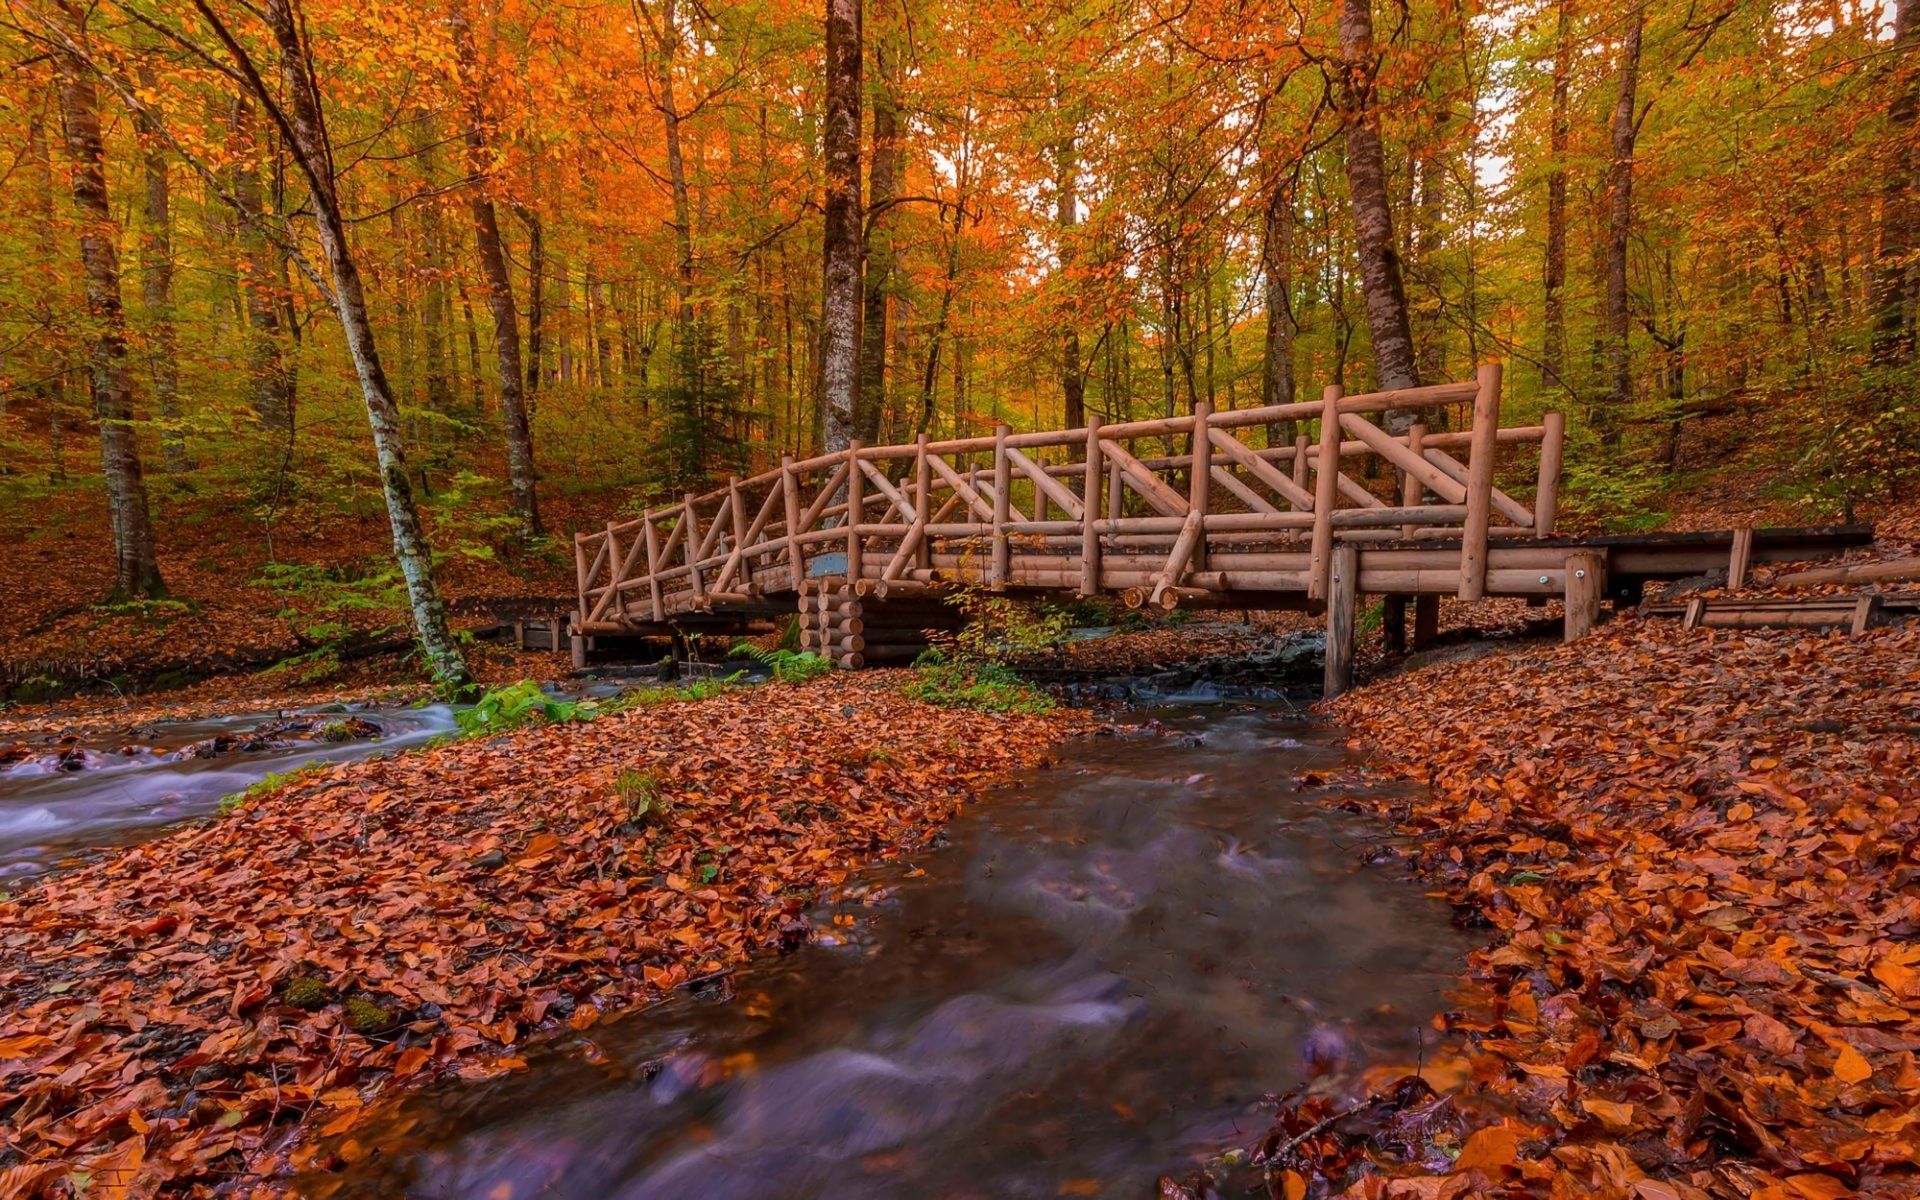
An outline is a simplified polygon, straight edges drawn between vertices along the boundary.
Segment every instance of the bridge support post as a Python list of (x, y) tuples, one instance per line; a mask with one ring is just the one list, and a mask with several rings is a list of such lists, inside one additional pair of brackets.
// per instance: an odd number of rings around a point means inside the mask
[(1604, 587), (1604, 561), (1600, 555), (1590, 552), (1578, 552), (1568, 556), (1565, 567), (1564, 604), (1564, 643), (1575, 642), (1591, 631), (1598, 618)]
[(1439, 611), (1440, 595), (1433, 593), (1415, 595), (1412, 648), (1416, 650), (1425, 649), (1437, 641), (1439, 630)]
[(1325, 668), (1323, 690), (1327, 698), (1336, 697), (1350, 688), (1353, 682), (1355, 617), (1358, 600), (1359, 549), (1351, 543), (1338, 543), (1332, 548), (1327, 609)]
[(1397, 593), (1384, 596), (1382, 602), (1383, 619), (1382, 628), (1383, 650), (1388, 657), (1399, 657), (1407, 652), (1407, 595)]

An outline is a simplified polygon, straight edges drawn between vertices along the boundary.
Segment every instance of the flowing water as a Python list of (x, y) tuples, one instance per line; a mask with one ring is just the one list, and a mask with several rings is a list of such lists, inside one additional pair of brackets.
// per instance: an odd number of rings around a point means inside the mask
[(214, 812), (223, 796), (241, 792), (270, 773), (290, 771), (310, 762), (338, 763), (423, 743), (455, 728), (454, 710), (444, 704), (415, 708), (386, 708), (362, 706), (157, 722), (130, 729), (110, 740), (31, 738), (24, 743), (25, 756), (0, 769), (0, 891), (5, 891), (79, 853), (123, 845), (153, 836), (170, 826)]
[(819, 940), (634, 1016), (528, 1050), (529, 1071), (490, 1083), (452, 1085), (415, 1096), (369, 1140), (381, 1148), (344, 1174), (301, 1181), (316, 1196), (794, 1199), (1152, 1196), (1155, 1178), (1253, 1140), (1268, 1123), (1262, 1096), (1318, 1073), (1416, 1060), (1421, 1032), (1469, 945), (1440, 903), (1361, 857), (1378, 830), (1295, 792), (1294, 776), (1335, 766), (1344, 757), (1325, 731), (1275, 712), (1185, 707), (1135, 715), (1154, 729), (1076, 743), (1060, 767), (1026, 776), (970, 808), (915, 865), (886, 868), (815, 914)]

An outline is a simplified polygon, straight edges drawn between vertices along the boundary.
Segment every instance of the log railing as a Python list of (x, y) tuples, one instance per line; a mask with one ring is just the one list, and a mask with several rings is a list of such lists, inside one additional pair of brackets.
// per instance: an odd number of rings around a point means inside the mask
[[(1130, 603), (1169, 606), (1209, 592), (1292, 591), (1327, 597), (1337, 545), (1385, 542), (1458, 546), (1457, 574), (1446, 581), (1464, 600), (1488, 591), (1489, 538), (1552, 533), (1565, 422), (1552, 412), (1537, 427), (1500, 427), (1500, 367), (1490, 364), (1471, 381), (1352, 396), (1330, 386), (1319, 401), (1221, 412), (1202, 402), (1191, 415), (1021, 434), (1002, 426), (993, 435), (846, 450), (796, 461), (575, 538), (580, 632), (614, 632), (694, 614), (774, 605), (811, 576), (841, 576), (876, 594), (956, 583), (1126, 595)], [(1503, 446), (1538, 445), (1531, 502), (1519, 501), (1496, 483)], [(1417, 418), (1458, 405), (1471, 414), (1464, 430), (1437, 433)], [(1375, 420), (1393, 409), (1417, 420), (1403, 432), (1390, 432)], [(1282, 434), (1317, 421), (1317, 436)]]

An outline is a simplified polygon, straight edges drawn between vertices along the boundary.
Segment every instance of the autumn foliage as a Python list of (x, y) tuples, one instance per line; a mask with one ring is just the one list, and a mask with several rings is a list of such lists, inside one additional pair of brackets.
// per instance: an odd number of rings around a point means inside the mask
[[(1670, 622), (1624, 620), (1570, 647), (1538, 648), (1413, 675), (1349, 695), (1334, 707), (1386, 766), (1431, 788), (1410, 800), (1354, 801), (1395, 821), (1407, 862), (1438, 879), (1464, 914), (1490, 928), (1493, 943), (1475, 956), (1448, 1027), (1466, 1047), (1467, 1068), (1452, 1097), (1482, 1130), (1452, 1143), (1450, 1173), (1431, 1174), (1436, 1146), (1417, 1145), (1410, 1161), (1387, 1158), (1351, 1189), (1359, 1197), (1435, 1197), (1520, 1191), (1559, 1197), (1762, 1197), (1768, 1200), (1911, 1194), (1920, 1153), (1914, 1128), (1920, 1087), (1920, 892), (1914, 887), (1920, 841), (1920, 632), (1905, 626), (1857, 637), (1685, 632)], [(1328, 1136), (1325, 1161), (1351, 1170), (1350, 1143)], [(1289, 1164), (1314, 1177), (1313, 1156)]]
[(1036, 762), (1073, 719), (928, 708), (903, 698), (890, 678), (837, 676), (637, 709), (588, 724), (543, 727), (318, 773), (214, 820), (48, 881), (0, 908), (0, 1104), (14, 1161), (0, 1171), (0, 1195), (59, 1194), (90, 1178), (89, 1197), (202, 1190), (366, 1152), (356, 1122), (383, 1095), (451, 1073), (474, 1079), (518, 1068), (513, 1049), (541, 1029), (580, 1028), (805, 937), (807, 902), (867, 860), (910, 853), (993, 776)]

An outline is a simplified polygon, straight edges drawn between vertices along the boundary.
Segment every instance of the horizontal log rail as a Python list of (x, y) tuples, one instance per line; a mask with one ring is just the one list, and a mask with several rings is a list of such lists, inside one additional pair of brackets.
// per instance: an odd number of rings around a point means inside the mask
[[(1329, 387), (1318, 401), (1218, 412), (1204, 402), (1188, 415), (1022, 433), (1002, 426), (989, 436), (864, 446), (796, 461), (575, 537), (579, 631), (609, 632), (735, 608), (778, 607), (773, 597), (795, 597), (809, 578), (836, 576), (879, 593), (958, 584), (1126, 594), (1131, 603), (1169, 606), (1211, 591), (1291, 591), (1326, 599), (1338, 545), (1369, 542), (1458, 543), (1457, 595), (1475, 600), (1489, 591), (1489, 540), (1553, 534), (1565, 421), (1549, 412), (1539, 425), (1500, 427), (1501, 368), (1489, 364), (1471, 381), (1349, 396)], [(1500, 486), (1502, 448), (1538, 446), (1531, 498), (1523, 502)], [(1460, 405), (1471, 414), (1464, 429), (1433, 432), (1419, 417)], [(1374, 418), (1395, 410), (1417, 420), (1397, 433)]]

